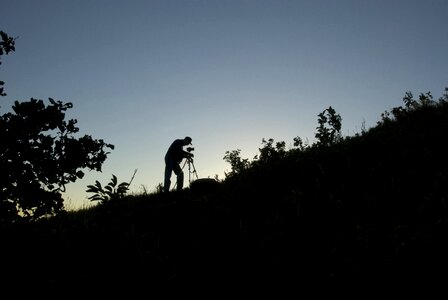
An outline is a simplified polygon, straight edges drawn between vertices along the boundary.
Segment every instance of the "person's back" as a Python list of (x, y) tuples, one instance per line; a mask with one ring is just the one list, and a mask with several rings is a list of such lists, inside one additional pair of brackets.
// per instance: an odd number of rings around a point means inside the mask
[(165, 156), (165, 160), (167, 159), (171, 159), (177, 162), (179, 162), (183, 159), (184, 155), (183, 147), (185, 144), (184, 139), (176, 139), (170, 146)]

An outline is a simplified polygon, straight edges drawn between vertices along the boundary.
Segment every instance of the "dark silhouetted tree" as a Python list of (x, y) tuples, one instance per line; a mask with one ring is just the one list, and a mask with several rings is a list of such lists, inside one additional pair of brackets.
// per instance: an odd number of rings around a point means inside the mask
[[(63, 210), (63, 201), (61, 193), (65, 190), (65, 185), (84, 176), (83, 168), (101, 172), (101, 167), (108, 155), (107, 148), (114, 149), (113, 145), (105, 143), (102, 139), (97, 140), (88, 135), (77, 138), (74, 136), (79, 130), (76, 119), (65, 120), (65, 111), (72, 107), (72, 103), (65, 103), (49, 98), (50, 105), (45, 105), (42, 100), (33, 99), (22, 102), (16, 101), (12, 108), (12, 112), (7, 113), (0, 116), (0, 223), (10, 223), (19, 220), (35, 220), (44, 216), (55, 215)], [(14, 40), (0, 30), (2, 41), (0, 45), (0, 55), (7, 54), (14, 50)], [(0, 94), (5, 95), (1, 86)]]
[(65, 121), (65, 111), (72, 107), (72, 103), (64, 103), (49, 98), (50, 103), (47, 107), (42, 100), (31, 99), (27, 102), (20, 102), (16, 101), (12, 108), (13, 112), (4, 114), (0, 118), (0, 167), (2, 171), (0, 175), (0, 205), (1, 217), (3, 221), (13, 221), (20, 217), (31, 219), (36, 219), (43, 216), (56, 214), (63, 209), (63, 200), (60, 193), (65, 191), (65, 185), (85, 176), (82, 169), (87, 168), (91, 170), (101, 171), (101, 167), (107, 156), (106, 148), (113, 149), (113, 145), (107, 144), (102, 140), (95, 140), (88, 134), (76, 139), (74, 135), (80, 130), (74, 125), (78, 122), (74, 119)]
[(315, 135), (317, 139), (316, 145), (328, 146), (337, 142), (342, 139), (341, 131), (342, 125), (342, 119), (340, 115), (336, 113), (336, 112), (331, 106), (318, 115), (318, 124), (317, 131)]

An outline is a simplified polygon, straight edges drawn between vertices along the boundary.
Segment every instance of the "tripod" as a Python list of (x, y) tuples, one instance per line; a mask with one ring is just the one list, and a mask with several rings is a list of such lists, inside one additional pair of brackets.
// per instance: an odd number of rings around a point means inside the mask
[[(192, 176), (192, 174), (194, 174), (196, 175), (196, 179), (198, 179), (198, 177), (196, 169), (193, 162), (193, 158), (191, 157), (186, 157), (186, 159), (182, 167), (182, 171), (184, 169), (185, 165), (189, 164), (188, 165), (189, 180), (189, 184), (191, 184)], [(176, 183), (173, 188), (174, 189), (176, 188), (177, 182)]]
[(194, 174), (196, 175), (196, 179), (198, 179), (198, 177), (196, 169), (193, 162), (193, 158), (191, 157), (187, 157), (182, 168), (182, 171), (187, 163), (188, 164), (189, 182), (189, 184), (191, 184), (191, 180), (192, 174)]

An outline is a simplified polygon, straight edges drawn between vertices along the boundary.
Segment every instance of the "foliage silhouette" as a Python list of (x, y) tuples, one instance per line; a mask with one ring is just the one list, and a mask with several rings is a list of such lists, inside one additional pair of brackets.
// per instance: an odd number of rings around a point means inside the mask
[(270, 138), (271, 139), (265, 140), (263, 137), (262, 142), (262, 148), (259, 148), (260, 156), (259, 154), (258, 161), (263, 164), (273, 160), (275, 160), (282, 159), (284, 156), (286, 152), (286, 144), (284, 141), (278, 142), (276, 143), (274, 148), (274, 139)]
[(123, 182), (118, 185), (117, 177), (113, 174), (110, 182), (103, 188), (100, 182), (96, 181), (94, 185), (88, 185), (86, 192), (91, 193), (95, 193), (87, 199), (89, 199), (92, 201), (99, 201), (103, 204), (109, 201), (118, 199), (123, 198), (129, 189), (130, 184), (131, 184), (137, 170), (135, 170), (130, 182)]
[(96, 140), (89, 135), (85, 135), (79, 138), (74, 136), (80, 129), (74, 125), (78, 122), (74, 119), (65, 120), (65, 111), (72, 107), (72, 103), (65, 103), (49, 98), (50, 103), (47, 107), (42, 100), (32, 99), (27, 102), (16, 102), (13, 106), (13, 112), (4, 114), (0, 118), (0, 138), (2, 142), (0, 148), (0, 166), (2, 170), (0, 184), (1, 216), (3, 221), (11, 221), (18, 218), (35, 219), (60, 212), (63, 208), (63, 200), (60, 193), (65, 191), (65, 185), (85, 176), (82, 169), (87, 168), (91, 170), (101, 171), (101, 166), (109, 153), (106, 149), (114, 149), (113, 145), (105, 143), (102, 139)]
[(303, 142), (302, 138), (299, 137), (295, 137), (293, 140), (293, 146), (299, 150), (300, 151), (305, 151), (309, 146), (308, 144)]
[(414, 99), (412, 92), (408, 91), (404, 95), (403, 100), (405, 107), (400, 106), (392, 108), (390, 111), (386, 111), (381, 114), (381, 120), (376, 124), (380, 125), (394, 121), (399, 121), (415, 111), (423, 108), (433, 106), (433, 107), (438, 105), (441, 106), (448, 101), (448, 88), (445, 88), (445, 92), (442, 97), (438, 98), (438, 102), (434, 101), (431, 92), (421, 93), (418, 100)]
[(336, 111), (331, 106), (318, 115), (318, 124), (317, 131), (315, 135), (317, 139), (317, 145), (328, 146), (337, 142), (342, 139), (341, 131), (342, 123), (342, 119), (340, 115), (336, 113)]
[(240, 174), (252, 167), (256, 165), (261, 166), (266, 165), (269, 163), (282, 160), (288, 155), (297, 150), (303, 152), (314, 147), (325, 146), (329, 146), (343, 140), (341, 133), (342, 119), (331, 106), (318, 115), (319, 119), (318, 120), (319, 125), (315, 136), (317, 140), (312, 146), (306, 145), (300, 137), (295, 137), (293, 140), (294, 149), (292, 149), (290, 153), (286, 148), (286, 143), (282, 141), (274, 143), (274, 139), (270, 138), (267, 141), (264, 137), (262, 140), (262, 146), (259, 150), (259, 155), (255, 156), (253, 160), (245, 159), (240, 157), (241, 149), (226, 151), (225, 155), (223, 159), (231, 165), (231, 171), (224, 175), (228, 178)]
[(226, 176), (230, 176), (241, 173), (242, 172), (249, 167), (250, 163), (248, 159), (242, 159), (240, 155), (241, 151), (240, 149), (236, 149), (238, 150), (226, 151), (224, 158), (223, 156), (224, 161), (228, 162), (231, 166), (231, 171), (225, 174)]
[[(1, 31), (0, 30), (0, 35), (1, 39), (0, 44), (0, 66), (1, 64), (1, 56), (3, 55), (7, 55), (11, 52), (15, 52), (15, 38), (9, 37), (5, 32)], [(0, 96), (6, 96), (6, 93), (4, 93), (4, 82), (0, 80)]]
[[(79, 130), (76, 119), (65, 120), (65, 112), (74, 106), (69, 102), (65, 103), (48, 98), (51, 103), (47, 105), (41, 100), (31, 98), (31, 100), (22, 102), (16, 101), (12, 107), (12, 112), (6, 113), (0, 116), (0, 184), (0, 224), (15, 222), (21, 220), (35, 220), (45, 216), (51, 216), (63, 211), (63, 200), (60, 193), (65, 191), (65, 185), (85, 176), (82, 169), (86, 168), (92, 170), (101, 171), (101, 167), (109, 153), (106, 149), (114, 149), (113, 145), (105, 143), (102, 139), (97, 140), (88, 135), (75, 137)], [(0, 56), (15, 51), (15, 40), (1, 30)], [(0, 94), (5, 95), (1, 86)]]

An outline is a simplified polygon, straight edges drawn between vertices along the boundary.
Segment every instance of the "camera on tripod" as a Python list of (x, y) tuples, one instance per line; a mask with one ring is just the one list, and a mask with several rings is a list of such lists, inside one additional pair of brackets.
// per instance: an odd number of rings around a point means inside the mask
[(186, 150), (189, 153), (185, 153), (186, 155), (186, 160), (182, 168), (183, 169), (187, 163), (188, 165), (189, 181), (191, 184), (191, 176), (192, 174), (196, 174), (196, 179), (198, 179), (198, 176), (195, 167), (193, 163), (193, 160), (194, 154), (191, 152), (195, 150), (193, 147), (187, 147)]
[(187, 147), (186, 149), (188, 153), (188, 155), (186, 157), (188, 162), (190, 163), (193, 159), (194, 156), (193, 153), (190, 152), (194, 151), (194, 148), (192, 147)]

